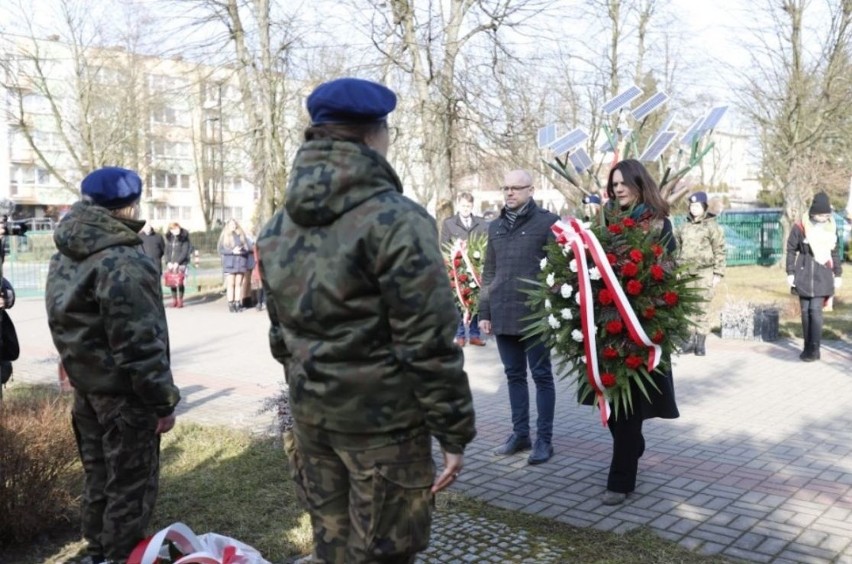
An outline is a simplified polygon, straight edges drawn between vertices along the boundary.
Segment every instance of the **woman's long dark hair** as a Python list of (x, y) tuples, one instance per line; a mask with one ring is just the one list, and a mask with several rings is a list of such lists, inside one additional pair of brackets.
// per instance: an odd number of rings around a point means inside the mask
[(624, 183), (638, 191), (637, 203), (644, 203), (649, 212), (657, 219), (663, 219), (669, 215), (669, 205), (662, 196), (659, 188), (642, 163), (633, 159), (625, 159), (617, 163), (610, 171), (607, 184), (606, 191), (610, 201), (616, 201), (613, 186), (613, 175), (616, 170), (620, 171), (624, 179)]
[(345, 141), (366, 144), (366, 138), (377, 133), (387, 125), (383, 122), (370, 122), (366, 123), (350, 123), (328, 124), (313, 125), (306, 128), (304, 135), (305, 141), (320, 140)]

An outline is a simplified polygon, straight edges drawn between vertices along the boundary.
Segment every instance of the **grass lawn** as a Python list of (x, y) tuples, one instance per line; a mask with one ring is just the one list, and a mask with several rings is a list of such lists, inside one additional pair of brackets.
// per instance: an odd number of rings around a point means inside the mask
[[(253, 438), (243, 432), (219, 428), (208, 428), (182, 423), (173, 432), (164, 436), (162, 447), (163, 465), (160, 494), (152, 528), (157, 529), (180, 519), (198, 533), (213, 531), (237, 538), (259, 549), (270, 562), (280, 563), (293, 556), (307, 553), (310, 549), (309, 521), (298, 505), (287, 472), (286, 458), (278, 440), (267, 438)], [(543, 537), (548, 545), (569, 554), (572, 562), (643, 562), (692, 563), (725, 562), (718, 557), (710, 558), (696, 555), (643, 529), (623, 536), (586, 529), (579, 529), (550, 520), (501, 509), (455, 494), (440, 494), (437, 503), (438, 513), (456, 513), (472, 518), (480, 517), (524, 531), (529, 537)], [(75, 522), (66, 529), (53, 531), (39, 539), (38, 546), (6, 550), (4, 562), (61, 564), (78, 555), (84, 545), (78, 538)]]
[[(712, 324), (718, 329), (721, 310), (727, 305), (737, 306), (746, 303), (778, 306), (780, 315), (780, 330), (782, 336), (802, 338), (798, 298), (791, 294), (786, 282), (786, 272), (776, 265), (771, 267), (753, 266), (728, 267), (725, 277), (716, 290), (716, 294), (710, 308)], [(852, 338), (852, 288), (845, 284), (836, 294), (833, 305), (833, 311), (824, 311), (824, 324), (823, 339), (840, 339), (848, 341)], [(852, 283), (852, 275), (847, 274), (847, 280)], [(847, 270), (852, 266), (846, 263)]]

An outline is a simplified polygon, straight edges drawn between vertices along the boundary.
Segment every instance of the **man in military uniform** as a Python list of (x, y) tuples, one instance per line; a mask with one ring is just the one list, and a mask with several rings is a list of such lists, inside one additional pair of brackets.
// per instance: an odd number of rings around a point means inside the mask
[[(475, 436), (473, 405), (461, 349), (452, 342), (457, 318), (438, 241), (436, 223), (420, 205), (403, 196), (401, 182), (386, 158), (390, 142), (386, 117), (396, 106), (396, 95), (381, 84), (346, 77), (319, 85), (306, 100), (311, 122), (293, 165), (284, 208), (273, 216), (258, 238), (259, 261), (270, 320), (270, 344), (273, 356), (284, 366), (294, 427), (285, 437), (291, 473), (313, 523), (315, 558), (323, 562), (411, 562), (429, 543), (433, 494), (454, 482), (462, 468), (464, 448)], [(436, 480), (430, 437), (435, 436), (443, 449), (445, 468)]]
[[(473, 215), (474, 198), (470, 192), (461, 192), (458, 196), (456, 204), (457, 213), (443, 222), (441, 233), (441, 244), (442, 248), (456, 240), (468, 241), (473, 234), (487, 234), (487, 223), (483, 218)], [(481, 339), (481, 335), (478, 325), (478, 314), (474, 314), (469, 321), (469, 329), (465, 326), (464, 319), (460, 320), (457, 327), (455, 340), (458, 345), (463, 347), (466, 343), (466, 331), (468, 334), (470, 344), (476, 346), (485, 346), (485, 342)]]
[(82, 201), (74, 204), (55, 230), (54, 239), (58, 252), (51, 258), (46, 289), (46, 308), (52, 337), (74, 390), (72, 421), (85, 475), (82, 514), (82, 534), (88, 544), (84, 561), (92, 563), (124, 561), (145, 534), (158, 490), (160, 434), (170, 431), (175, 422), (174, 410), (181, 397), (170, 372), (168, 334), (158, 274), (153, 262), (144, 255), (138, 233), (144, 223), (136, 220), (143, 182), (134, 171), (109, 166), (92, 172), (81, 182)]
[(694, 351), (695, 355), (702, 356), (706, 355), (706, 336), (710, 333), (709, 304), (712, 300), (715, 288), (724, 276), (726, 265), (726, 248), (724, 231), (717, 221), (715, 214), (709, 212), (707, 194), (700, 190), (689, 197), (689, 209), (686, 221), (675, 229), (678, 261), (689, 268), (690, 273), (697, 275), (692, 287), (699, 288), (707, 306), (703, 307), (693, 320), (695, 331), (681, 350), (684, 355)]
[(582, 199), (582, 203), (583, 217), (584, 221), (591, 221), (599, 217), (601, 206), (601, 197), (595, 194), (587, 194)]

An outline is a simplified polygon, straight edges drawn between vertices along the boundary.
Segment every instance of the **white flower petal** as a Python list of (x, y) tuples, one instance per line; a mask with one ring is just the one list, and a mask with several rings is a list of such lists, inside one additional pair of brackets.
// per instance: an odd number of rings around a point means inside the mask
[(570, 320), (573, 319), (573, 314), (571, 310), (567, 308), (563, 308), (560, 313), (562, 318), (566, 320)]
[(579, 306), (581, 303), (581, 294), (582, 293), (578, 292), (575, 295), (575, 300)]
[(594, 267), (589, 270), (589, 276), (591, 280), (600, 280), (602, 276), (598, 268)]
[(546, 258), (542, 258), (540, 262), (540, 270), (544, 271), (546, 268), (548, 264), (547, 258), (545, 257)]
[(547, 275), (546, 279), (546, 283), (548, 287), (550, 287), (554, 286), (555, 282), (555, 273), (551, 273)]
[(576, 273), (577, 271), (577, 264), (576, 259), (572, 259), (569, 263), (569, 268), (572, 272)]
[(552, 309), (552, 301), (551, 303), (550, 299), (546, 299), (544, 303), (545, 309), (549, 311)]
[(474, 251), (473, 255), (471, 256), (476, 259), (480, 259), (481, 257), (481, 253), (478, 251)]
[(571, 331), (571, 336), (574, 341), (578, 342), (578, 343), (583, 341), (584, 337), (582, 331), (578, 330), (579, 329), (575, 329)]
[(571, 285), (567, 284), (563, 284), (560, 289), (561, 296), (566, 299), (570, 298), (573, 292), (573, 288)]
[(561, 326), (561, 322), (552, 314), (548, 316), (548, 322), (550, 326), (554, 329), (559, 329)]

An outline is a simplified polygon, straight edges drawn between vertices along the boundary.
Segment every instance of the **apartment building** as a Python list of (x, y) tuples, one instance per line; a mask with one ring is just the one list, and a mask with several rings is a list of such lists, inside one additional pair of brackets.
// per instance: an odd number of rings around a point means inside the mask
[(181, 60), (144, 56), (116, 48), (85, 48), (66, 44), (53, 37), (41, 40), (6, 34), (0, 36), (0, 70), (3, 112), (0, 116), (0, 197), (16, 202), (15, 218), (60, 218), (66, 208), (79, 198), (79, 182), (90, 170), (111, 164), (137, 170), (146, 182), (141, 214), (159, 229), (174, 221), (193, 231), (213, 227), (233, 217), (250, 230), (257, 195), (249, 179), (251, 168), (247, 150), (246, 121), (242, 113), (237, 78), (231, 70)]

